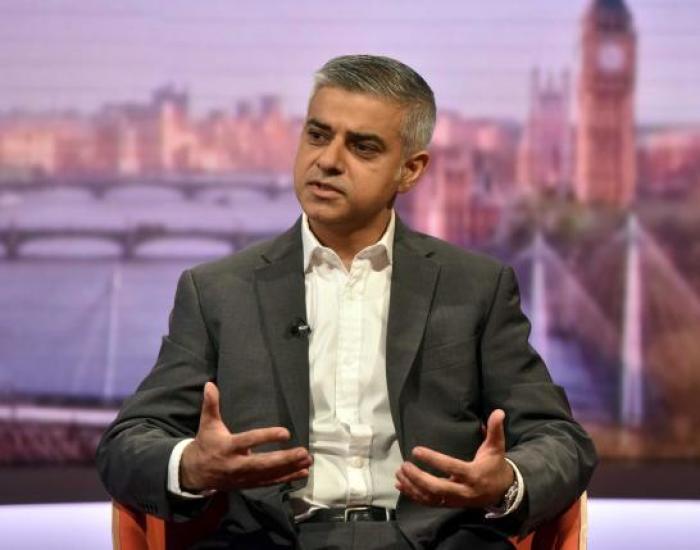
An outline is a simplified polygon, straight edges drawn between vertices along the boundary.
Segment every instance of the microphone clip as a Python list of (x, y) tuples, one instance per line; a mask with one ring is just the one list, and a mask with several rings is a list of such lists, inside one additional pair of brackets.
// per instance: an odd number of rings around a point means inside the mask
[(290, 334), (295, 337), (300, 338), (308, 338), (312, 332), (311, 328), (305, 320), (301, 318), (297, 318), (292, 324), (290, 328)]

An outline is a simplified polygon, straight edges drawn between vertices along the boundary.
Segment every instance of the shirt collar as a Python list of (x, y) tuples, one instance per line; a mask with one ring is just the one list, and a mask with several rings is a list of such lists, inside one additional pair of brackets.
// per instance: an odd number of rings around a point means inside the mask
[[(393, 257), (393, 247), (395, 231), (395, 212), (392, 208), (390, 219), (386, 229), (381, 238), (374, 244), (366, 247), (359, 252), (355, 257), (371, 257), (381, 252), (386, 255), (387, 263), (391, 265)], [(331, 249), (321, 244), (310, 229), (307, 215), (302, 212), (302, 223), (301, 227), (304, 265), (304, 271), (307, 272), (314, 254), (318, 251)]]

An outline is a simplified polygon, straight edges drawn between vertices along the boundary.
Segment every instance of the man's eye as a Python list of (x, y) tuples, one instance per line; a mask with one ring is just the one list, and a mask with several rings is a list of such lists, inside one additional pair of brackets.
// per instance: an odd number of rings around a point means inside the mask
[(360, 154), (366, 156), (373, 155), (377, 153), (377, 148), (372, 145), (364, 143), (358, 142), (354, 144), (355, 150)]
[(324, 138), (324, 136), (322, 133), (315, 130), (308, 130), (307, 133), (308, 138), (311, 143), (319, 143), (323, 142)]

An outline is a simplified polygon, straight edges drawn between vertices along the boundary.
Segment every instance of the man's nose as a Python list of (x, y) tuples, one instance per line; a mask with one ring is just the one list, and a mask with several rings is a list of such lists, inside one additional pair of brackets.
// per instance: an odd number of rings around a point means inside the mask
[(324, 175), (338, 175), (343, 173), (343, 151), (342, 140), (336, 138), (327, 144), (321, 151), (316, 161), (318, 167)]

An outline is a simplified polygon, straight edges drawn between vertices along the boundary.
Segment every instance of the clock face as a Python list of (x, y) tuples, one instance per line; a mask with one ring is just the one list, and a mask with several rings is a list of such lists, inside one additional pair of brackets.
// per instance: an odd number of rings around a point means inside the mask
[(625, 61), (625, 52), (623, 48), (620, 44), (613, 42), (605, 42), (598, 48), (598, 65), (604, 72), (613, 73), (621, 71), (624, 67)]

